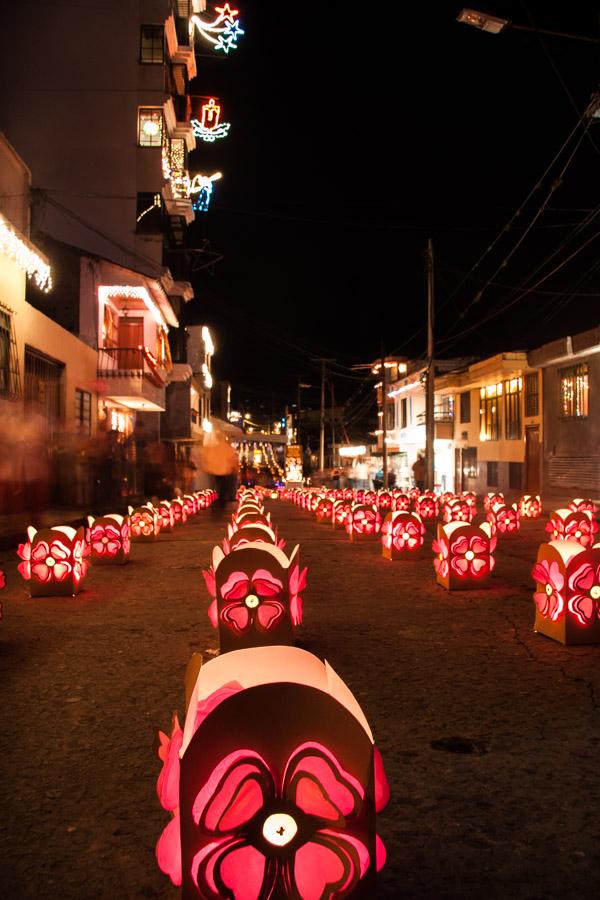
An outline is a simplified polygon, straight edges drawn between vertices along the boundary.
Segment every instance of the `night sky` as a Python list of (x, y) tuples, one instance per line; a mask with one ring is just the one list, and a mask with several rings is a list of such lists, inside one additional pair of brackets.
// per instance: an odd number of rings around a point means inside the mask
[[(197, 59), (199, 74), (191, 92), (220, 96), (224, 120), (232, 122), (230, 137), (192, 153), (190, 171), (223, 171), (209, 211), (188, 230), (188, 245), (198, 247), (204, 237), (225, 259), (195, 279), (197, 297), (187, 313), (213, 324), (219, 345), (214, 369), (234, 383), (234, 399), (275, 395), (279, 402), (294, 398), (298, 378), (317, 379), (314, 356), (326, 355), (347, 366), (376, 357), (383, 339), (386, 352), (418, 357), (425, 353), (424, 247), (431, 235), (436, 260), (437, 354), (442, 357), (531, 348), (560, 335), (588, 328), (598, 321), (600, 217), (592, 218), (599, 201), (600, 123), (596, 121), (585, 136), (581, 125), (523, 211), (468, 280), (463, 278), (524, 200), (575, 127), (599, 80), (599, 45), (515, 31), (493, 36), (454, 21), (462, 5), (451, 2), (364, 4), (357, 15), (341, 4), (302, 6), (262, 0), (239, 10), (246, 33), (235, 53), (219, 58), (209, 50)], [(600, 37), (599, 17), (591, 2), (565, 4), (554, 14), (546, 2), (497, 2), (483, 9), (518, 23)], [(485, 321), (572, 254), (574, 258), (526, 297)], [(546, 200), (547, 206), (505, 267), (494, 273)], [(340, 397), (358, 387), (338, 365)], [(581, 139), (556, 191), (547, 199), (552, 183)], [(474, 304), (474, 296), (490, 277), (494, 281)]]

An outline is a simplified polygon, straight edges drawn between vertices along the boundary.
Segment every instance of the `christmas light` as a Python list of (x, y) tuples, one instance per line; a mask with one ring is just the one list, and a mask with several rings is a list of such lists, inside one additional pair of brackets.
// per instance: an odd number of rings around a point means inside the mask
[(207, 103), (202, 104), (201, 109), (201, 119), (191, 119), (191, 124), (193, 129), (194, 135), (206, 142), (212, 143), (216, 140), (227, 136), (230, 128), (230, 123), (224, 122), (220, 122), (221, 106), (217, 104), (215, 98), (211, 97)]
[(141, 299), (152, 314), (156, 323), (162, 327), (166, 333), (168, 330), (168, 326), (160, 309), (152, 299), (147, 289), (142, 286), (116, 285), (100, 285), (98, 288), (98, 295), (100, 304), (106, 304), (111, 297)]
[(212, 193), (212, 185), (214, 181), (221, 179), (223, 173), (217, 172), (210, 176), (206, 176), (201, 174), (196, 174), (190, 182), (189, 191), (189, 195), (196, 195), (192, 205), (195, 211), (204, 212), (208, 210)]
[(196, 26), (201, 37), (213, 45), (214, 49), (228, 54), (230, 50), (237, 50), (237, 41), (245, 32), (240, 28), (238, 16), (239, 10), (231, 8), (226, 2), (223, 7), (214, 7), (217, 15), (213, 22), (208, 22), (196, 15), (192, 16), (190, 22), (190, 34)]
[(201, 336), (205, 346), (205, 352), (210, 356), (214, 355), (215, 349), (214, 344), (209, 328), (206, 326), (202, 326)]
[(12, 227), (8, 220), (0, 212), (0, 253), (12, 259), (20, 269), (26, 273), (27, 277), (33, 278), (38, 288), (47, 293), (52, 289), (52, 277), (50, 264), (25, 237)]

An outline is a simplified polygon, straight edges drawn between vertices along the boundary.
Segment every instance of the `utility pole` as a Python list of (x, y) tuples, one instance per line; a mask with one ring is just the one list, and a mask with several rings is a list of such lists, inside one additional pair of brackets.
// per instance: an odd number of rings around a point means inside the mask
[(434, 281), (434, 268), (433, 245), (430, 237), (427, 244), (426, 259), (427, 287), (427, 369), (426, 392), (426, 487), (430, 490), (434, 489), (434, 441), (435, 433), (434, 410)]
[(325, 369), (326, 363), (333, 362), (335, 361), (333, 359), (323, 358), (318, 358), (313, 361), (321, 363), (321, 401), (320, 424), (320, 449), (319, 466), (322, 471), (325, 467), (325, 375), (326, 371)]
[(386, 438), (387, 400), (387, 370), (385, 364), (385, 359), (384, 344), (382, 339), (381, 346), (382, 398), (382, 456), (383, 486), (386, 490), (388, 486), (388, 458)]
[(335, 423), (335, 409), (334, 390), (333, 381), (334, 380), (330, 379), (331, 411), (331, 424), (332, 446), (332, 466), (335, 467), (336, 466), (335, 455), (335, 444), (336, 440)]

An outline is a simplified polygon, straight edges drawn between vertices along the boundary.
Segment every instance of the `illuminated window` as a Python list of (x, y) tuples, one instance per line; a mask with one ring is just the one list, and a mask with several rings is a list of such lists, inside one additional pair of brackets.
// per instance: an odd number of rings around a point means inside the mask
[(586, 362), (575, 366), (559, 370), (562, 409), (561, 413), (563, 418), (572, 418), (587, 417), (588, 413), (588, 367)]
[(163, 141), (163, 112), (162, 107), (140, 107), (138, 110), (138, 145), (142, 147), (161, 148)]
[(407, 398), (402, 398), (400, 403), (401, 421), (401, 428), (407, 428)]
[(142, 25), (140, 35), (140, 63), (145, 64), (162, 64), (164, 61), (164, 29), (162, 25)]
[(539, 377), (538, 372), (525, 374), (524, 383), (524, 415), (527, 417), (539, 415)]
[(502, 384), (498, 383), (480, 389), (480, 441), (497, 440), (499, 436), (500, 416), (500, 405), (502, 394)]
[(471, 391), (465, 391), (460, 394), (460, 423), (470, 423), (471, 419)]
[(78, 433), (89, 435), (91, 432), (91, 393), (79, 389), (75, 389), (75, 429)]
[(505, 409), (505, 435), (506, 439), (520, 439), (521, 435), (521, 408), (522, 378), (514, 378), (504, 383)]

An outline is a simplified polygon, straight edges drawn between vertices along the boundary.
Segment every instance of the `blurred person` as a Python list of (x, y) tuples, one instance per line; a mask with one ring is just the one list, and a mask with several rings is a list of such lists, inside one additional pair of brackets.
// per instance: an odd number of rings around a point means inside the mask
[(368, 488), (369, 468), (367, 464), (363, 459), (356, 464), (356, 488), (364, 490)]
[(220, 431), (215, 430), (207, 436), (201, 455), (201, 463), (203, 471), (213, 476), (215, 481), (215, 489), (217, 493), (217, 500), (213, 508), (222, 512), (225, 508), (231, 481), (233, 477), (237, 477), (239, 463), (238, 455), (228, 442), (224, 434)]
[(419, 452), (416, 460), (412, 467), (412, 469), (415, 485), (423, 493), (425, 482), (425, 476), (426, 472), (425, 467), (425, 453), (421, 450)]

